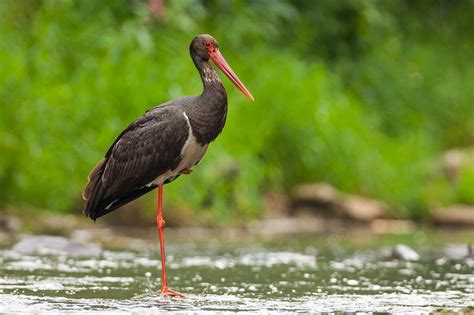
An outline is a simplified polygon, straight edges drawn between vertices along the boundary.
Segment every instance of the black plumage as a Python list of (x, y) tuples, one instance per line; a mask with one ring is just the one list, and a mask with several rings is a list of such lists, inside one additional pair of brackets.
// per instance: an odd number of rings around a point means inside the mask
[(169, 170), (175, 169), (180, 163), (180, 152), (188, 136), (188, 126), (178, 99), (173, 105), (169, 104), (154, 108), (148, 111), (141, 117), (129, 125), (117, 138), (107, 152), (104, 158), (96, 167), (89, 176), (89, 182), (84, 192), (83, 196), (86, 201), (84, 212), (90, 219), (95, 219), (113, 210), (155, 188), (158, 185), (149, 185), (155, 178)]
[(161, 294), (177, 297), (185, 297), (181, 293), (168, 289), (165, 262), (164, 229), (165, 223), (162, 208), (162, 199), (163, 185), (173, 181), (182, 174), (189, 174), (192, 167), (202, 159), (209, 145), (221, 132), (225, 124), (227, 113), (227, 95), (219, 77), (209, 63), (210, 59), (249, 99), (254, 100), (252, 96), (232, 70), (220, 52), (217, 42), (209, 35), (200, 35), (193, 39), (190, 46), (190, 54), (203, 82), (203, 91), (201, 95), (183, 97), (153, 108), (129, 125), (117, 138), (110, 147), (104, 157), (93, 170), (88, 178), (88, 183), (83, 193), (85, 204), (83, 213), (94, 220), (156, 188), (158, 192), (157, 215), (156, 219), (160, 244), (160, 250), (162, 266), (162, 287)]
[(176, 169), (180, 164), (183, 158), (182, 151), (191, 132), (198, 144), (205, 147), (219, 135), (225, 124), (227, 112), (227, 95), (219, 77), (209, 63), (211, 51), (205, 44), (209, 42), (214, 52), (218, 52), (218, 43), (208, 35), (202, 35), (195, 38), (190, 45), (190, 53), (193, 61), (201, 76), (203, 84), (203, 91), (201, 95), (183, 97), (153, 108), (149, 110), (142, 116), (130, 124), (116, 139), (103, 158), (90, 174), (83, 195), (85, 201), (84, 214), (94, 220), (156, 188), (160, 183), (153, 183), (154, 180), (173, 171), (170, 177), (162, 179), (161, 184), (167, 184), (178, 177), (181, 170)]

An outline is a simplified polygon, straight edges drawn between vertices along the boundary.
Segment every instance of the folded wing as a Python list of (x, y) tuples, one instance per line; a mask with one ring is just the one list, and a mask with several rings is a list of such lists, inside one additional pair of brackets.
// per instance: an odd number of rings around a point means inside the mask
[(105, 156), (94, 169), (89, 176), (89, 181), (83, 193), (83, 197), (85, 201), (84, 214), (94, 220), (99, 217), (137, 198), (156, 187), (151, 181), (170, 170), (174, 170), (179, 164), (181, 158), (180, 154), (188, 136), (188, 125), (180, 109), (173, 106), (160, 106), (151, 110), (128, 126), (118, 137), (109, 149)]

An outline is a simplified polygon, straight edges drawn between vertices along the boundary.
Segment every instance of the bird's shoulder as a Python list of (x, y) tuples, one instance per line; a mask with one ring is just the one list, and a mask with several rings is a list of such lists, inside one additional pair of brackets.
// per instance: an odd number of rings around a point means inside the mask
[(119, 177), (125, 180), (128, 178), (142, 178), (146, 183), (169, 169), (174, 169), (179, 164), (181, 150), (187, 140), (189, 132), (189, 124), (182, 108), (176, 103), (169, 102), (148, 110), (144, 115), (137, 119), (124, 129), (111, 146), (105, 156), (105, 165), (102, 180), (105, 186), (116, 184), (120, 185)]
[[(187, 124), (188, 124), (183, 105), (191, 101), (192, 96), (186, 96), (158, 105), (147, 110), (143, 115), (132, 122), (119, 134), (106, 153), (105, 158), (109, 158), (120, 143), (122, 147), (126, 143), (133, 143), (140, 139), (140, 143), (143, 145), (147, 143), (151, 140), (158, 141), (166, 139), (162, 139), (165, 133), (170, 133), (172, 134), (178, 131), (178, 129), (185, 129), (186, 131), (179, 134), (187, 138)], [(179, 140), (169, 136), (168, 134), (168, 139), (172, 141)]]
[(197, 103), (200, 99), (196, 96), (184, 96), (164, 103), (151, 108), (146, 111), (144, 116), (153, 115), (163, 115), (181, 113), (188, 107), (188, 105)]

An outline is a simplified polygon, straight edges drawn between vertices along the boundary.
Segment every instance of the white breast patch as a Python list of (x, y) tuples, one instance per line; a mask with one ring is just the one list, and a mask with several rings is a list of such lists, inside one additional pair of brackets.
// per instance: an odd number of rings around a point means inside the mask
[(186, 119), (188, 126), (188, 130), (189, 134), (187, 139), (182, 149), (181, 154), (182, 160), (179, 165), (177, 169), (178, 171), (187, 168), (191, 168), (202, 159), (206, 152), (209, 144), (203, 145), (199, 144), (196, 138), (193, 134), (191, 125), (188, 117), (184, 111), (183, 114)]

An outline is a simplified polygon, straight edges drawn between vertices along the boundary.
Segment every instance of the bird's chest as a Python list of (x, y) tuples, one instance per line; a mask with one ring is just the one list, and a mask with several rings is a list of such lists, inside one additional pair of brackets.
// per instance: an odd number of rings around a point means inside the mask
[(178, 172), (184, 169), (191, 169), (195, 165), (201, 161), (207, 150), (208, 144), (203, 145), (197, 142), (196, 138), (193, 134), (191, 129), (189, 135), (181, 151), (181, 160), (176, 170)]

